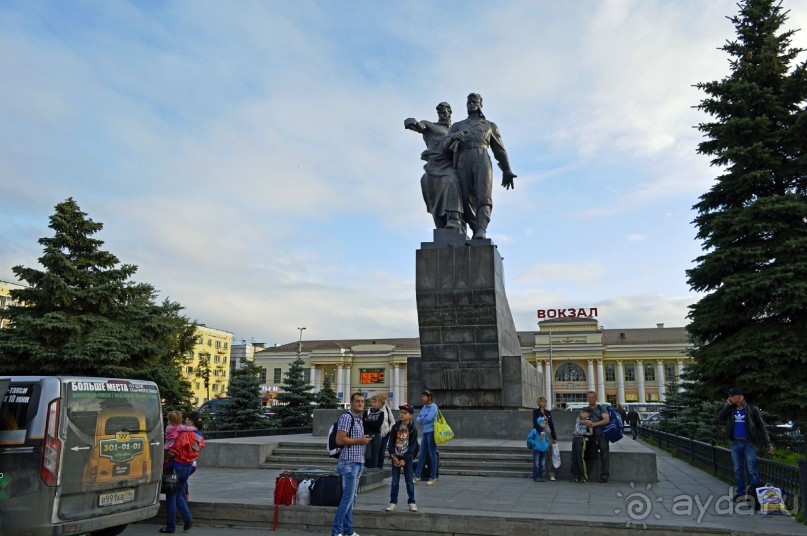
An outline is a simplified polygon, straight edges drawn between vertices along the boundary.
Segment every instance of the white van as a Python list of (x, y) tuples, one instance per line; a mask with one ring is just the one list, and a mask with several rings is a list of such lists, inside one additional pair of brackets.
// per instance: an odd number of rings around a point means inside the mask
[(154, 517), (158, 512), (163, 458), (163, 425), (159, 390), (153, 382), (123, 379), (41, 376), (0, 376), (0, 531), (3, 535), (42, 536), (76, 535), (87, 533), (97, 536), (113, 536), (122, 533), (127, 524)]

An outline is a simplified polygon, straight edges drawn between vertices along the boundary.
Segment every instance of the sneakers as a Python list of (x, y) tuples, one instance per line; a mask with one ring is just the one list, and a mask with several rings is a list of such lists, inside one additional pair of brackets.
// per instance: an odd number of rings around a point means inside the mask
[(545, 482), (545, 479), (540, 477), (539, 477), (534, 480), (537, 482)]
[(395, 510), (397, 505), (394, 503), (390, 503), (385, 509), (385, 511), (390, 512)]
[(431, 486), (435, 484), (436, 484), (437, 480), (436, 479), (434, 480), (428, 480), (426, 483), (427, 486)]
[(412, 479), (414, 484), (418, 484), (420, 480), (420, 478), (416, 477)]
[(409, 510), (412, 512), (417, 512), (418, 509), (416, 504), (412, 503), (413, 504), (409, 504)]
[(551, 476), (550, 479), (550, 481), (556, 481), (556, 477), (555, 476)]

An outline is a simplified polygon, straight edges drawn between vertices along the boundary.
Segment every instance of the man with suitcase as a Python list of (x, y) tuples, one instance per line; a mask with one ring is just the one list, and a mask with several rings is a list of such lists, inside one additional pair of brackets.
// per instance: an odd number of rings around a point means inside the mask
[(342, 498), (336, 512), (332, 529), (332, 536), (359, 536), (353, 529), (352, 513), (365, 460), (365, 449), (367, 444), (371, 442), (371, 438), (365, 435), (361, 416), (364, 409), (365, 399), (362, 393), (353, 393), (351, 396), (350, 411), (342, 414), (337, 423), (336, 443), (342, 447), (337, 465), (337, 472), (342, 476)]

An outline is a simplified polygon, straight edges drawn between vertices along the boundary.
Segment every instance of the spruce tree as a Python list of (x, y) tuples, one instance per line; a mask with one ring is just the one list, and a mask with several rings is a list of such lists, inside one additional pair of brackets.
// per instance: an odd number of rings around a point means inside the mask
[(323, 382), (323, 386), (319, 393), (316, 394), (318, 406), (321, 409), (334, 409), (338, 408), (339, 400), (331, 385), (330, 378), (326, 376)]
[(65, 375), (113, 377), (153, 380), (158, 384), (166, 406), (190, 410), (190, 384), (182, 379), (180, 366), (184, 355), (193, 347), (195, 325), (181, 315), (182, 306), (168, 300), (155, 304), (156, 291), (151, 285), (129, 281), (138, 267), (121, 263), (112, 253), (102, 250), (103, 241), (92, 237), (104, 226), (86, 217), (72, 197), (56, 206), (49, 225), (55, 235), (38, 240), (45, 250), (39, 260), (43, 269), (14, 266), (13, 271), (18, 279), (27, 283), (27, 288), (11, 291), (11, 297), (18, 302), (3, 312), (10, 321), (8, 329), (0, 330), (0, 374)]
[(254, 363), (246, 362), (239, 368), (232, 372), (230, 379), (228, 390), (229, 403), (222, 409), (220, 418), (217, 424), (221, 430), (247, 430), (265, 427), (265, 419), (261, 406), (260, 369)]
[(282, 391), (278, 394), (277, 399), (280, 404), (275, 409), (282, 427), (306, 427), (312, 423), (312, 416), (314, 396), (311, 392), (313, 387), (305, 381), (304, 376), (305, 361), (299, 356), (291, 364), (289, 369), (284, 376), (281, 387)]
[(696, 259), (696, 266), (687, 272), (690, 288), (705, 295), (690, 308), (688, 330), (694, 341), (693, 380), (699, 396), (724, 403), (729, 386), (742, 386), (750, 401), (771, 411), (800, 421), (802, 429), (807, 429), (807, 226), (807, 64), (796, 62), (802, 50), (790, 46), (793, 31), (782, 31), (787, 15), (780, 3), (770, 0), (743, 0), (738, 15), (730, 19), (736, 30), (736, 37), (721, 48), (729, 55), (729, 74), (721, 80), (696, 85), (707, 95), (697, 108), (711, 115), (714, 120), (697, 126), (706, 138), (697, 148), (700, 153), (712, 157), (711, 163), (721, 171), (711, 189), (695, 204), (698, 239), (702, 240), (704, 253)]

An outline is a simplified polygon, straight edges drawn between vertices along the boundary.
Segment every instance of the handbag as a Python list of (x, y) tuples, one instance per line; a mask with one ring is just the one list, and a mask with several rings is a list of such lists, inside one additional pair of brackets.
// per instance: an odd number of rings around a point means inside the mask
[(162, 478), (161, 493), (168, 494), (176, 493), (178, 489), (178, 479), (176, 474), (173, 468), (172, 468), (170, 473), (163, 473)]
[(559, 446), (556, 443), (552, 448), (552, 464), (555, 469), (558, 469), (561, 465), (561, 458)]
[(454, 437), (454, 433), (446, 421), (440, 410), (438, 408), (438, 416), (434, 425), (434, 433), (435, 443), (439, 445), (448, 441)]

